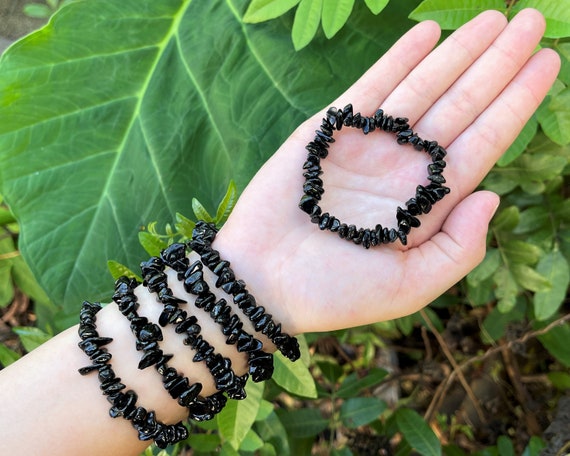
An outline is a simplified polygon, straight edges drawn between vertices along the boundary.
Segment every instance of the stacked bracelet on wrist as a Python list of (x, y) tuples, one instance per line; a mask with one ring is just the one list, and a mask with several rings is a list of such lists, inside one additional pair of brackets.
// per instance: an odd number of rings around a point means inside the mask
[[(210, 246), (216, 234), (216, 226), (199, 221), (193, 233), (193, 239), (187, 244), (173, 244), (160, 253), (160, 257), (153, 257), (141, 264), (143, 283), (163, 306), (158, 322), (154, 323), (138, 314), (139, 303), (134, 290), (139, 284), (136, 280), (122, 277), (116, 281), (113, 299), (120, 311), (128, 320), (136, 341), (136, 350), (143, 352), (138, 367), (143, 370), (153, 365), (161, 376), (164, 387), (171, 397), (188, 410), (188, 418), (198, 421), (210, 420), (222, 410), (228, 398), (237, 400), (246, 398), (245, 384), (249, 376), (256, 382), (271, 378), (273, 371), (273, 354), (264, 351), (262, 342), (247, 332), (238, 314), (223, 297), (219, 299), (204, 280), (203, 271), (204, 264), (217, 277), (216, 286), (231, 296), (238, 309), (250, 320), (255, 331), (265, 335), (288, 359), (295, 360), (301, 356), (297, 339), (283, 332), (281, 328), (247, 290), (243, 281), (237, 280), (227, 261), (220, 259), (219, 253)], [(158, 447), (162, 448), (187, 438), (189, 433), (183, 423), (167, 425), (157, 420), (155, 413), (136, 405), (138, 397), (132, 390), (122, 392), (127, 387), (115, 376), (110, 363), (111, 355), (105, 347), (113, 339), (106, 337), (100, 337), (96, 329), (96, 314), (101, 308), (101, 304), (84, 302), (80, 315), (79, 334), (81, 340), (79, 346), (91, 360), (92, 364), (79, 370), (81, 376), (97, 370), (103, 393), (112, 405), (109, 414), (114, 418), (121, 416), (129, 421), (137, 431), (139, 439), (145, 441), (154, 440)], [(222, 356), (204, 337), (195, 314), (181, 308), (187, 301), (175, 296), (169, 287), (166, 268), (174, 269), (188, 294), (195, 296), (194, 307), (209, 315), (219, 325), (228, 345), (235, 345), (237, 351), (247, 353), (249, 372), (241, 376), (234, 373), (230, 360)], [(184, 335), (183, 343), (196, 351), (192, 362), (205, 362), (219, 391), (207, 397), (200, 396), (202, 385), (189, 379), (168, 364), (173, 355), (163, 353), (159, 343), (164, 339), (161, 328), (173, 324), (176, 333)], [(188, 247), (195, 250), (201, 259), (190, 264), (187, 254)]]

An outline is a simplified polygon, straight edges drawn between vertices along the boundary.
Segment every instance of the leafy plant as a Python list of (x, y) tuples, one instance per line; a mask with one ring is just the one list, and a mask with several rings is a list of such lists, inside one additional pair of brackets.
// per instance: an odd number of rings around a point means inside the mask
[[(258, 23), (274, 19), (296, 7), (296, 11), (292, 28), (292, 41), (296, 50), (304, 48), (312, 41), (316, 34), (320, 23), (325, 36), (329, 39), (336, 35), (348, 20), (354, 6), (355, 0), (252, 0), (242, 20), (246, 23)], [(365, 3), (374, 14), (378, 14), (388, 5), (388, 0), (365, 0)]]

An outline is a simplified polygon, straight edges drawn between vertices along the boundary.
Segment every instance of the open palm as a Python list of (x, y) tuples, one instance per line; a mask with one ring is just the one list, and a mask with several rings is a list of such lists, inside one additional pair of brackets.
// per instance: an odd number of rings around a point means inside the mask
[[(328, 107), (301, 125), (250, 182), (216, 241), (216, 248), (227, 253), (237, 275), (245, 279), (253, 293), (293, 333), (328, 330), (399, 317), (421, 309), (471, 270), (483, 257), (488, 223), (499, 201), (491, 192), (472, 193), (501, 154), (506, 150), (547, 93), (559, 69), (558, 55), (547, 49), (533, 54), (544, 30), (544, 18), (534, 10), (523, 10), (508, 25), (505, 17), (495, 10), (482, 13), (433, 49), (439, 38), (439, 27), (431, 21), (418, 24), (396, 43), (365, 75), (330, 105), (340, 108), (351, 102), (355, 110), (370, 117), (379, 106), (392, 116), (408, 117), (410, 125), (423, 139), (436, 140), (447, 149), (445, 177), (452, 192), (435, 205), (429, 214), (420, 216), (421, 226), (410, 233), (406, 248), (399, 243), (374, 247), (369, 250), (342, 240), (332, 232), (319, 230), (298, 207), (304, 181), (302, 167), (307, 155), (305, 145), (312, 140)], [(394, 134), (376, 131), (365, 136), (357, 129), (345, 128), (336, 133), (328, 157), (321, 161), (325, 191), (320, 206), (344, 222), (366, 227), (396, 226), (395, 211), (414, 195), (417, 184), (428, 184), (426, 166), (430, 161), (427, 154), (396, 144)]]

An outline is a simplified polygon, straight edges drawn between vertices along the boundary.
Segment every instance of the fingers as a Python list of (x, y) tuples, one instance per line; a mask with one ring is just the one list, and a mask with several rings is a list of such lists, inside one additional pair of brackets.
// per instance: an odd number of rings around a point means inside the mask
[(356, 110), (364, 112), (373, 111), (379, 107), (381, 101), (385, 99), (423, 58), (430, 52), (437, 43), (440, 36), (439, 26), (433, 21), (425, 21), (416, 25), (401, 38), (355, 83), (333, 103), (334, 106), (342, 107), (349, 103), (353, 103)]
[(411, 71), (409, 75), (395, 89), (385, 100), (379, 99), (378, 103), (389, 113), (396, 116), (404, 116), (409, 118), (412, 125), (439, 99), (460, 76), (488, 49), (506, 27), (507, 21), (504, 15), (497, 11), (485, 11), (456, 31)]
[(520, 12), (494, 41), (491, 45), (432, 106), (415, 126), (416, 132), (429, 132), (429, 137), (435, 138), (442, 144), (447, 146), (469, 125), (470, 125), (503, 90), (526, 63), (542, 37), (545, 25), (544, 18), (537, 10), (527, 9)]
[(452, 163), (448, 170), (448, 175), (458, 190), (458, 195), (464, 195), (470, 193), (483, 178), (500, 156), (516, 138), (520, 131), (546, 95), (557, 75), (560, 67), (560, 59), (554, 50), (543, 49), (532, 57), (519, 73), (505, 89), (462, 135), (449, 147)]

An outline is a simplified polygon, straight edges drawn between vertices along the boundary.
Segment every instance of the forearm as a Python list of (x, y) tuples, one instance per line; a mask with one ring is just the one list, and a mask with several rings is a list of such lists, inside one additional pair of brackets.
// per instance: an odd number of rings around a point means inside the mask
[[(139, 454), (148, 444), (137, 439), (137, 433), (128, 421), (121, 418), (113, 419), (109, 416), (110, 404), (102, 393), (96, 371), (82, 377), (77, 370), (92, 363), (77, 345), (80, 340), (75, 326), (60, 334), (18, 362), (0, 372), (2, 413), (0, 419), (0, 427), (3, 431), (3, 437), (0, 441), (0, 454), (9, 454), (16, 451), (23, 454), (51, 454), (68, 455), (85, 454)], [(140, 371), (137, 367), (142, 355), (135, 348), (136, 339), (131, 330), (129, 322), (121, 313), (115, 304), (110, 304), (96, 314), (97, 331), (101, 337), (112, 337), (113, 341), (105, 346), (112, 355), (111, 364), (116, 376), (121, 378), (121, 382), (138, 394), (137, 404), (155, 412), (158, 420), (168, 425), (187, 418), (188, 410), (172, 399), (164, 387), (160, 376), (152, 366)], [(176, 369), (180, 375), (188, 377), (191, 383), (200, 382), (203, 386), (200, 396), (208, 396), (216, 391), (214, 381), (205, 363), (192, 361), (195, 351), (183, 344), (183, 335), (176, 333), (173, 324), (162, 328), (163, 338), (159, 347), (164, 353), (174, 355), (168, 364)], [(235, 346), (227, 344), (218, 324), (214, 322), (208, 313), (194, 307), (195, 296), (188, 294), (174, 272), (169, 270), (169, 285), (174, 295), (187, 301), (183, 308), (197, 317), (204, 338), (221, 354), (231, 359), (234, 372), (239, 376), (248, 370), (246, 353), (237, 353)], [(144, 287), (140, 286), (135, 290), (139, 303), (138, 314), (156, 323), (163, 309), (162, 304)], [(216, 289), (213, 274), (204, 267), (204, 279), (217, 294), (231, 303), (232, 299), (220, 289)], [(274, 351), (275, 347), (261, 334), (255, 333), (255, 337), (263, 341), (265, 351)], [(245, 330), (251, 334), (254, 332), (247, 318), (241, 315)], [(271, 303), (267, 303), (266, 310), (271, 314)]]

